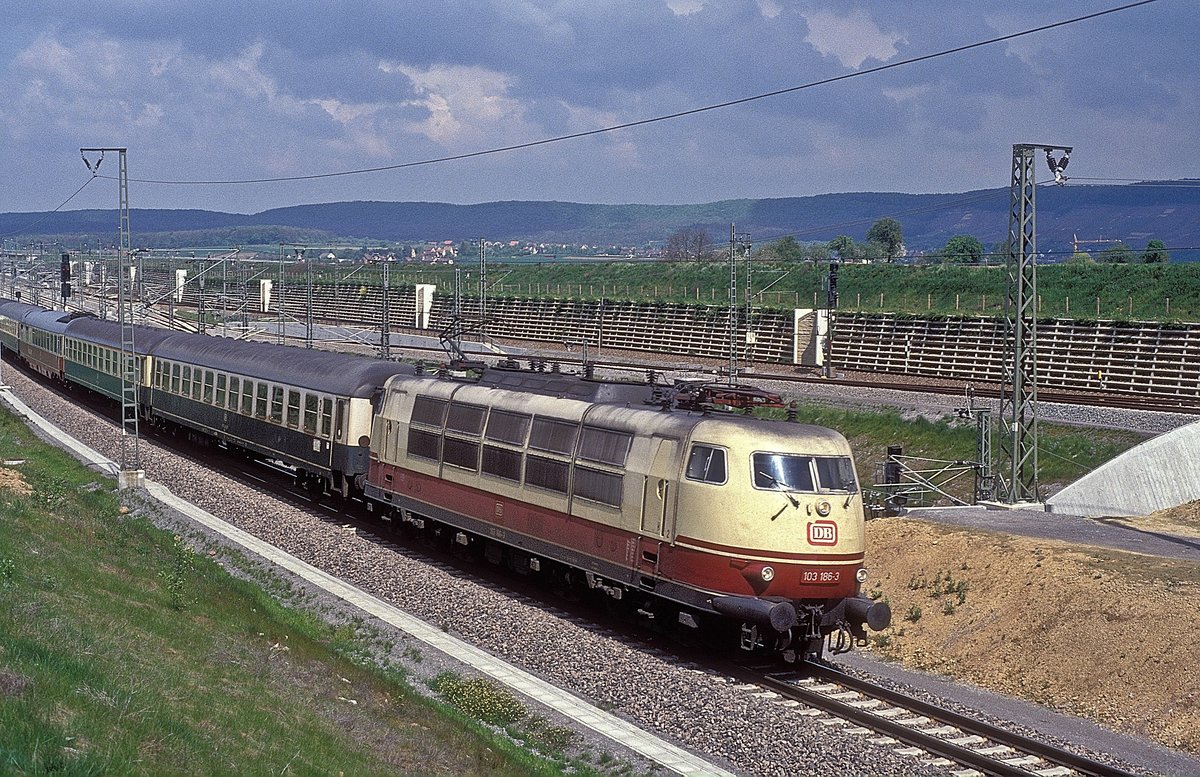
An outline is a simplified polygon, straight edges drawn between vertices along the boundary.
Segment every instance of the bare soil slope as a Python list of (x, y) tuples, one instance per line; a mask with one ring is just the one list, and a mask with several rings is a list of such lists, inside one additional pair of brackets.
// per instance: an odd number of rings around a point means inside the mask
[[(881, 519), (867, 524), (873, 595), (885, 597), (893, 609), (893, 626), (875, 638), (872, 650), (883, 657), (1092, 719), (1109, 727), (1194, 753), (1200, 753), (1200, 610), (1194, 605), (1200, 596), (1200, 564), (1003, 534), (991, 534), (905, 519)], [(1151, 530), (1196, 533), (1200, 525), (1200, 502), (1141, 518)]]

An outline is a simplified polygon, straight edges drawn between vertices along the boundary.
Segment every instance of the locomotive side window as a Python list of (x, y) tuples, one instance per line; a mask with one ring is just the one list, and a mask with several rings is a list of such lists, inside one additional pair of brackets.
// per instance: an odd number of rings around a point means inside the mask
[(446, 400), (420, 395), (415, 398), (411, 419), (412, 423), (416, 423), (428, 426), (442, 427), (445, 421), (446, 408), (448, 404)]
[(595, 427), (583, 426), (578, 457), (585, 460), (620, 467), (624, 467), (632, 442), (632, 434), (625, 432), (611, 430)]
[(692, 447), (685, 475), (688, 479), (717, 484), (726, 483), (727, 475), (726, 457), (724, 449), (698, 444)]
[(483, 446), (481, 470), (485, 473), (509, 480), (519, 482), (521, 478), (521, 470), (522, 452), (511, 450), (491, 445)]
[(621, 476), (613, 473), (577, 466), (575, 472), (574, 492), (575, 496), (616, 507), (620, 507), (623, 491), (623, 480)]
[(408, 456), (427, 459), (435, 461), (439, 460), (439, 451), (440, 435), (415, 428), (410, 428), (408, 438)]
[(526, 469), (526, 484), (565, 494), (568, 486), (568, 463), (530, 454), (527, 458)]
[(816, 491), (813, 475), (813, 458), (809, 456), (761, 453), (754, 453), (752, 459), (755, 487), (763, 489), (810, 492)]
[(851, 458), (844, 457), (815, 457), (815, 461), (819, 486), (822, 491), (836, 491), (854, 493), (858, 490), (855, 472)]
[(447, 436), (443, 444), (443, 461), (448, 464), (475, 472), (478, 471), (479, 443)]
[(536, 417), (533, 421), (529, 444), (531, 448), (564, 455), (568, 455), (574, 450), (577, 428), (574, 423), (543, 417)]
[(446, 422), (446, 430), (477, 436), (481, 433), (486, 413), (486, 407), (482, 406), (455, 402), (450, 404)]
[(524, 445), (532, 420), (532, 416), (503, 410), (493, 410), (488, 419), (486, 431), (486, 439), (517, 445)]

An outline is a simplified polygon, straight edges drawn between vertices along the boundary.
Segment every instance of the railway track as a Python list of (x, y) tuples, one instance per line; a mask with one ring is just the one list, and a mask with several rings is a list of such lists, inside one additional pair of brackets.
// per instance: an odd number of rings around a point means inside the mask
[(877, 744), (901, 743), (912, 749), (898, 752), (916, 757), (927, 752), (930, 764), (950, 767), (955, 776), (996, 775), (1058, 777), (1072, 775), (1086, 775), (1098, 777), (1134, 777), (1131, 773), (1036, 739), (1018, 734), (978, 719), (844, 673), (825, 664), (806, 662), (794, 670), (784, 672), (760, 670), (748, 680), (780, 696), (785, 704), (792, 702), (810, 707), (814, 717), (824, 713), (877, 734)]

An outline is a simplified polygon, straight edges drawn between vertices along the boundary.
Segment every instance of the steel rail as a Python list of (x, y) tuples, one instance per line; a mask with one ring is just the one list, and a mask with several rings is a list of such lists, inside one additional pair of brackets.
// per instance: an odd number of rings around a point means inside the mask
[[(952, 711), (892, 689), (847, 674), (823, 664), (804, 662), (799, 669), (807, 675), (850, 689), (955, 728), (966, 734), (975, 735), (1024, 754), (1036, 756), (1054, 765), (1066, 767), (1080, 774), (1098, 777), (1135, 777), (1132, 773), (1041, 741), (1015, 733), (965, 714)], [(821, 692), (801, 687), (778, 675), (763, 674), (757, 682), (783, 695), (954, 761), (987, 774), (1027, 777), (1038, 772), (1005, 762), (1012, 759), (987, 754), (833, 698)]]

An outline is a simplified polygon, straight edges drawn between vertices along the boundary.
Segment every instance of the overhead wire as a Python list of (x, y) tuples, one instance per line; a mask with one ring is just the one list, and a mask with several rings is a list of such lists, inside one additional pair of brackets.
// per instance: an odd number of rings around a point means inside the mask
[(500, 147), (396, 164), (312, 174), (258, 178), (215, 180), (178, 180), (129, 178), (133, 182), (161, 185), (238, 185), (303, 181), (374, 173), (432, 165), (504, 153), (674, 120), (702, 113), (731, 107), (882, 72), (960, 53), (1091, 20), (1153, 3), (1159, 0), (1138, 0), (1118, 6), (975, 42), (798, 85), (676, 112), (584, 131), (566, 134)]

